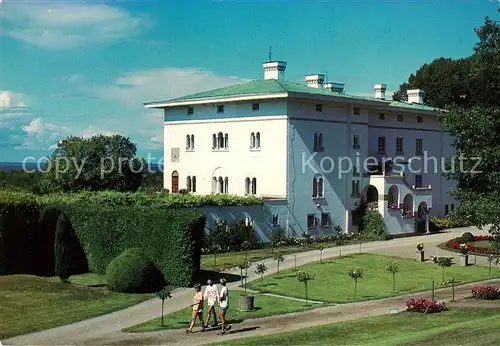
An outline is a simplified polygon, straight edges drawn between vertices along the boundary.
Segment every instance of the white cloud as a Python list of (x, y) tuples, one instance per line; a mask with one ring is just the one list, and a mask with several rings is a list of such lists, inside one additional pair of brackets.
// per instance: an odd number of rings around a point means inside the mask
[(3, 109), (13, 107), (21, 107), (25, 106), (26, 98), (26, 96), (21, 93), (18, 93), (7, 90), (0, 90), (0, 109)]
[(121, 76), (110, 85), (96, 87), (95, 92), (102, 97), (120, 102), (126, 105), (138, 108), (142, 108), (144, 102), (167, 99), (204, 91), (228, 86), (245, 82), (250, 80), (232, 76), (226, 76), (218, 75), (210, 71), (205, 71), (198, 68), (181, 68), (167, 67), (157, 69), (141, 70), (127, 73)]
[(117, 132), (109, 131), (94, 127), (94, 126), (91, 125), (81, 131), (78, 136), (85, 138), (89, 138), (95, 135), (100, 135), (111, 136), (117, 134)]
[(146, 18), (133, 16), (128, 12), (120, 8), (103, 4), (91, 4), (74, 2), (58, 2), (50, 3), (46, 2), (20, 1), (16, 3), (9, 3), (0, 14), (0, 34), (41, 47), (53, 49), (63, 49), (86, 46), (93, 44), (116, 41), (139, 33), (147, 24)]

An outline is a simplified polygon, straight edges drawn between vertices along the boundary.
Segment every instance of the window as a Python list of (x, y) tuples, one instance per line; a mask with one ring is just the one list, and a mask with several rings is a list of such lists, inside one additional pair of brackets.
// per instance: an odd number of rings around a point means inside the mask
[(316, 112), (322, 112), (322, 104), (316, 104), (315, 107)]
[(187, 107), (187, 113), (188, 115), (192, 115), (194, 112), (194, 108), (192, 107)]
[(360, 182), (358, 179), (356, 182), (356, 195), (359, 196), (360, 196)]
[(359, 135), (354, 135), (353, 138), (353, 148), (355, 149), (359, 149), (360, 145), (359, 144)]
[(417, 123), (422, 123), (423, 121), (423, 117), (421, 116), (417, 116)]
[(398, 122), (402, 122), (404, 119), (403, 115), (397, 115), (397, 120)]
[(228, 193), (228, 177), (223, 178), (221, 177), (213, 177), (212, 180), (212, 192), (215, 193)]
[(187, 176), (186, 181), (186, 187), (187, 191), (191, 191), (192, 187), (192, 183), (191, 178), (190, 176)]
[(250, 136), (250, 149), (260, 149), (260, 132), (254, 133), (253, 131)]
[(308, 229), (312, 229), (316, 228), (316, 218), (314, 214), (308, 214), (307, 217), (307, 227)]
[(455, 205), (453, 204), (451, 204), (450, 207), (451, 212), (454, 212), (455, 208)]
[(385, 120), (385, 114), (383, 113), (379, 113), (379, 120)]
[(353, 174), (354, 176), (358, 176), (359, 174), (359, 170), (357, 166), (355, 164), (353, 167)]
[(324, 182), (322, 177), (315, 177), (314, 179), (313, 177), (312, 197), (315, 198), (323, 198), (324, 196)]
[(385, 153), (386, 151), (385, 141), (385, 137), (378, 137), (378, 153)]
[(252, 111), (259, 111), (259, 107), (260, 107), (259, 103), (253, 103), (252, 106)]
[(329, 227), (330, 225), (330, 214), (328, 213), (322, 213), (321, 216), (321, 227)]
[(222, 105), (217, 105), (217, 113), (223, 113), (224, 111), (224, 106)]
[(226, 194), (228, 193), (228, 177), (225, 177), (224, 180), (224, 189), (223, 189)]
[(212, 180), (212, 193), (217, 193), (218, 189), (217, 191), (217, 187), (218, 181), (216, 177), (213, 177)]
[(360, 194), (360, 181), (358, 180), (352, 180), (351, 192), (351, 196), (354, 197), (359, 196)]
[(423, 153), (423, 140), (421, 138), (417, 138), (416, 141), (416, 155), (422, 155)]
[(275, 226), (279, 226), (279, 214), (273, 214), (272, 217), (272, 225)]
[(445, 215), (448, 215), (449, 214), (448, 205), (445, 205)]
[(248, 176), (245, 180), (245, 194), (248, 195), (253, 194), (251, 195), (256, 195), (257, 193), (257, 183), (256, 178), (248, 178)]
[(190, 134), (186, 135), (186, 150), (189, 151), (194, 151), (194, 135), (188, 135)]
[(217, 133), (219, 134), (213, 134), (212, 137), (212, 150), (228, 150), (228, 133), (224, 134), (221, 132)]
[(322, 133), (316, 133), (315, 132), (314, 137), (313, 151), (318, 152), (322, 151), (324, 150), (323, 145), (323, 137)]
[(358, 107), (354, 107), (353, 110), (353, 115), (355, 115), (359, 116), (360, 114), (360, 108)]
[(403, 153), (403, 138), (401, 137), (397, 137), (396, 140), (396, 153)]
[(415, 187), (417, 188), (421, 188), (422, 186), (422, 175), (418, 175), (420, 174), (416, 175), (415, 176)]
[(188, 176), (186, 179), (186, 189), (190, 192), (196, 192), (196, 177), (194, 176)]

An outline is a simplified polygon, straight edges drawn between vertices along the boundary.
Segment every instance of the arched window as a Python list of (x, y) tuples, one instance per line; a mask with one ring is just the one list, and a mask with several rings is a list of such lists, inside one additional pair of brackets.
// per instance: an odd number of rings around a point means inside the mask
[(224, 193), (228, 193), (228, 177), (225, 177), (224, 180)]
[(312, 197), (317, 197), (317, 180), (318, 179), (314, 178), (313, 179), (312, 185), (313, 183), (312, 190)]
[(321, 177), (317, 177), (313, 178), (313, 193), (312, 197), (317, 198), (323, 198), (324, 196), (324, 186), (323, 178)]
[(192, 183), (192, 192), (196, 192), (196, 178), (194, 175), (191, 180), (192, 180), (191, 185)]
[(357, 191), (357, 185), (355, 180), (352, 180), (351, 193), (352, 195), (356, 195)]
[(216, 134), (213, 134), (212, 139), (212, 149), (216, 149), (217, 147), (217, 138)]
[(219, 132), (217, 135), (217, 149), (219, 149), (223, 148), (224, 144), (224, 138), (222, 132)]
[(318, 187), (317, 189), (318, 193), (318, 197), (324, 197), (324, 191), (323, 186), (324, 188), (323, 179), (324, 178), (319, 178), (318, 181)]
[(356, 181), (356, 194), (359, 195), (360, 195), (360, 181), (358, 181), (360, 180)]
[(255, 195), (257, 194), (257, 182), (255, 177), (254, 179), (253, 177), (251, 186), (252, 188), (252, 194)]
[(256, 147), (256, 138), (254, 133), (252, 132), (250, 136), (250, 148), (252, 148), (252, 149)]
[(191, 136), (191, 141), (190, 139), (191, 145), (191, 149), (194, 150), (195, 146), (195, 141), (193, 133)]
[(219, 194), (220, 193), (224, 193), (224, 182), (222, 177), (219, 177), (218, 180), (217, 189)]
[(318, 137), (317, 133), (314, 133), (313, 151), (316, 151), (314, 152), (318, 151)]
[(186, 135), (186, 148), (187, 150), (191, 149), (191, 139), (190, 135)]
[(251, 182), (250, 178), (247, 177), (245, 180), (245, 195), (249, 195), (251, 191)]
[(224, 143), (223, 147), (226, 149), (228, 149), (228, 135), (227, 132), (224, 136)]
[(192, 184), (191, 177), (189, 176), (187, 176), (186, 181), (186, 189), (191, 192), (192, 190)]
[(217, 193), (218, 191), (217, 186), (218, 188), (217, 183), (217, 179), (218, 178), (214, 177), (212, 179), (212, 193)]
[(323, 149), (323, 136), (321, 132), (318, 137), (318, 151), (322, 151)]
[(256, 148), (260, 148), (261, 146), (260, 141), (261, 137), (260, 136), (260, 132), (257, 132), (256, 137)]

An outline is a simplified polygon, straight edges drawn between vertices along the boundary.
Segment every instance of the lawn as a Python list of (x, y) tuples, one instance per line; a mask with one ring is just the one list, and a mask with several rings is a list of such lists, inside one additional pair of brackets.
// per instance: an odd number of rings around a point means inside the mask
[[(262, 317), (289, 313), (294, 312), (303, 311), (319, 307), (325, 305), (315, 304), (307, 306), (305, 302), (268, 296), (260, 294), (255, 294), (255, 310), (248, 312), (237, 311), (239, 295), (242, 291), (232, 291), (230, 295), (229, 308), (227, 318), (230, 323), (239, 323), (246, 319)], [(169, 329), (187, 328), (191, 318), (191, 308), (187, 308), (164, 316), (164, 326), (161, 326), (161, 318), (157, 318), (129, 328), (123, 330), (124, 332), (137, 333), (155, 331)], [(205, 319), (207, 308), (205, 304), (204, 317)]]
[[(151, 298), (152, 294), (126, 294), (110, 292), (103, 288), (97, 288), (80, 285), (64, 284), (57, 278), (47, 278), (25, 275), (11, 275), (7, 276), (0, 276), (0, 339), (50, 328), (78, 321), (124, 308), (145, 300)], [(90, 275), (85, 280), (90, 281)]]
[[(348, 271), (358, 268), (362, 268), (365, 276), (358, 281), (357, 300), (363, 300), (376, 299), (431, 289), (433, 279), (436, 283), (436, 288), (442, 287), (438, 283), (442, 282), (442, 269), (436, 264), (428, 262), (421, 263), (414, 260), (369, 254), (353, 255), (325, 261), (322, 264), (318, 263), (306, 264), (296, 269), (314, 273), (316, 279), (308, 283), (308, 294), (310, 299), (338, 303), (353, 302), (354, 281), (347, 275)], [(304, 298), (304, 285), (296, 280), (296, 271), (286, 270), (279, 275), (275, 274), (250, 282), (247, 287), (254, 290)], [(445, 269), (445, 281), (452, 277), (458, 282), (462, 283), (483, 280), (489, 278), (489, 272), (487, 267), (478, 267), (474, 266), (464, 267), (453, 266)], [(398, 261), (401, 271), (396, 274), (396, 294), (392, 290), (392, 276), (386, 271), (386, 265), (395, 260)], [(500, 277), (500, 268), (492, 268), (492, 277)]]
[(343, 322), (308, 328), (286, 333), (233, 340), (216, 344), (219, 345), (359, 345), (379, 345), (383, 346), (396, 345), (480, 345), (492, 345), (500, 343), (500, 334), (497, 329), (500, 324), (500, 309), (452, 309), (436, 314), (429, 314), (402, 312), (396, 315), (388, 315), (364, 318), (352, 321)]
[[(237, 267), (240, 262), (245, 259), (245, 252), (241, 251), (237, 252), (230, 252), (218, 254), (216, 257), (212, 254), (204, 254), (201, 258), (201, 269), (208, 270), (223, 270)], [(301, 252), (315, 250), (319, 244), (319, 243), (302, 246), (292, 246), (272, 248), (267, 248), (251, 250), (248, 251), (248, 261), (255, 262), (272, 257), (274, 252), (281, 251), (284, 255)], [(337, 245), (332, 243), (320, 243), (327, 247), (333, 247)], [(344, 246), (357, 243), (355, 240), (348, 240)]]

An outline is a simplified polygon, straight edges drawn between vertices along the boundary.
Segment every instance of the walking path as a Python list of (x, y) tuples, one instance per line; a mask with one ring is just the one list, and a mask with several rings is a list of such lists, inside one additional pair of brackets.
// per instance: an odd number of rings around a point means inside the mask
[(280, 298), (297, 301), (306, 302), (314, 304), (324, 304), (327, 302), (316, 301), (312, 300), (308, 300), (306, 301), (305, 299), (293, 297), (280, 295), (276, 294), (268, 293), (264, 293), (264, 295), (274, 297)]
[[(108, 314), (71, 324), (30, 334), (15, 337), (3, 341), (4, 344), (15, 345), (39, 344), (52, 345), (83, 344), (93, 340), (99, 340), (103, 343), (109, 344), (106, 340), (122, 337), (123, 344), (130, 334), (121, 333), (121, 330), (149, 320), (159, 316), (159, 304), (157, 299), (153, 299), (134, 306)], [(487, 234), (487, 230), (480, 231), (474, 227), (450, 230), (445, 233), (427, 235), (416, 237), (402, 238), (385, 241), (370, 242), (362, 245), (362, 252), (367, 253), (376, 253), (393, 256), (415, 258), (415, 247), (417, 242), (425, 243), (426, 258), (438, 255), (455, 257), (455, 262), (458, 263), (459, 254), (437, 248), (438, 245), (467, 231), (476, 234)], [(180, 288), (173, 292), (174, 299), (170, 299), (165, 308), (165, 315), (180, 310), (191, 304), (192, 294), (192, 289), (186, 288)], [(308, 251), (296, 254), (297, 266), (319, 261), (319, 251)], [(294, 254), (284, 256), (284, 261), (280, 266), (281, 270), (294, 268)], [(359, 244), (342, 246), (342, 255), (359, 253)], [(338, 246), (323, 250), (323, 259), (339, 256)], [(274, 259), (260, 261), (268, 266), (267, 275), (275, 273), (276, 267)], [(248, 272), (248, 282), (259, 277), (254, 272), (257, 263), (253, 263)], [(487, 265), (486, 259), (478, 256), (477, 265)], [(359, 313), (356, 318), (369, 313), (364, 309), (357, 309)], [(236, 288), (240, 282), (228, 283), (228, 289)], [(239, 276), (239, 269), (234, 269), (226, 272)], [(367, 304), (378, 304), (372, 302)], [(341, 307), (331, 307), (339, 309)]]

